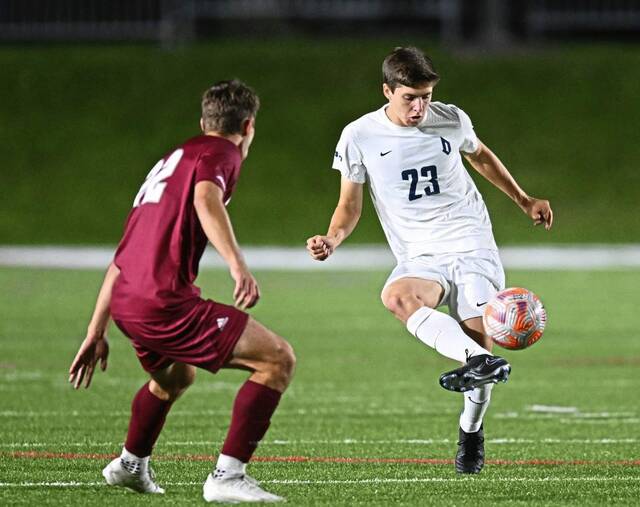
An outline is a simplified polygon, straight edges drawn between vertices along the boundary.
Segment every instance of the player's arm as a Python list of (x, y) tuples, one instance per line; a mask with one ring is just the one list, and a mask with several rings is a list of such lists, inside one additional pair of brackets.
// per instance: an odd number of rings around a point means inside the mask
[(201, 225), (208, 239), (229, 266), (232, 277), (236, 283), (233, 296), (236, 306), (242, 309), (251, 308), (256, 304), (260, 296), (258, 284), (250, 272), (247, 266), (234, 234), (231, 222), (223, 201), (224, 197), (223, 190), (213, 182), (206, 180), (198, 182), (195, 187), (194, 198), (194, 206)]
[(363, 199), (363, 184), (353, 182), (342, 176), (339, 201), (333, 215), (326, 235), (317, 235), (312, 237), (307, 240), (307, 249), (315, 260), (322, 261), (329, 257), (338, 246), (351, 234), (358, 222), (361, 215)]
[(524, 191), (518, 184), (498, 157), (485, 145), (479, 141), (479, 146), (476, 152), (471, 154), (463, 153), (468, 161), (476, 171), (511, 198), (529, 217), (533, 219), (535, 225), (543, 224), (548, 231), (551, 227), (553, 222), (553, 213), (548, 200), (538, 199), (527, 195)]
[(87, 330), (87, 334), (76, 355), (69, 370), (69, 382), (73, 384), (75, 389), (79, 388), (84, 379), (85, 388), (89, 387), (97, 362), (100, 361), (100, 366), (103, 371), (107, 368), (107, 362), (109, 347), (106, 332), (110, 317), (110, 305), (113, 286), (120, 272), (112, 261), (107, 270), (103, 283), (99, 292), (93, 314)]

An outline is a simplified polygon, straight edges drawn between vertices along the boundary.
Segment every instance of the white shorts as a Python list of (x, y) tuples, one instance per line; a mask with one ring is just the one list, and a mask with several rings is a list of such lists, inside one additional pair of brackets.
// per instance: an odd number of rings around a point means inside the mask
[(486, 303), (498, 291), (505, 288), (505, 279), (503, 267), (497, 251), (485, 249), (480, 249), (468, 252), (447, 254), (424, 255), (399, 263), (389, 276), (382, 290), (392, 283), (403, 278), (417, 278), (436, 281), (444, 288), (444, 294), (438, 305), (448, 305), (450, 315), (460, 322), (468, 319), (482, 316)]

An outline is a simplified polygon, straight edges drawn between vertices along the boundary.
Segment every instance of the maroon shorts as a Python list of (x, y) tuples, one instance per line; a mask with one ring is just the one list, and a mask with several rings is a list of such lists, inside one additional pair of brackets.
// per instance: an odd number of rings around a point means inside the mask
[(249, 315), (233, 307), (209, 300), (200, 300), (194, 307), (182, 314), (178, 314), (173, 318), (161, 321), (141, 322), (114, 320), (118, 327), (132, 342), (139, 360), (145, 370), (151, 373), (164, 369), (174, 362), (182, 362), (214, 372), (218, 371), (228, 359), (245, 328)]

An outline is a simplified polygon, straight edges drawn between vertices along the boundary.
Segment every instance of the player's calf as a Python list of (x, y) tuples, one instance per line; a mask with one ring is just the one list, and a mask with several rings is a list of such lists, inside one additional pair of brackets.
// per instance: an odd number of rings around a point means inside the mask
[(243, 501), (280, 501), (280, 497), (267, 493), (257, 486), (257, 483), (246, 475), (246, 466), (269, 427), (271, 418), (277, 407), (281, 397), (291, 381), (295, 369), (296, 359), (292, 348), (285, 340), (250, 317), (242, 336), (238, 341), (230, 359), (224, 366), (249, 370), (253, 373), (239, 390), (234, 403), (230, 427), (213, 472), (208, 477), (203, 490), (204, 498), (208, 501), (238, 502)]
[(181, 363), (174, 363), (168, 367), (151, 374), (152, 379), (139, 390), (132, 402), (132, 412), (125, 444), (121, 457), (109, 464), (103, 471), (103, 475), (108, 484), (125, 487), (143, 493), (161, 493), (165, 492), (155, 482), (149, 463), (151, 453), (173, 403), (193, 382), (195, 378), (195, 367)]
[(242, 385), (235, 398), (230, 426), (214, 472), (217, 479), (243, 474), (246, 466), (269, 427), (271, 418), (279, 403), (282, 394), (288, 386), (292, 378), (296, 362), (292, 347), (284, 340), (279, 337), (264, 356), (263, 360), (251, 363), (255, 370), (249, 379)]

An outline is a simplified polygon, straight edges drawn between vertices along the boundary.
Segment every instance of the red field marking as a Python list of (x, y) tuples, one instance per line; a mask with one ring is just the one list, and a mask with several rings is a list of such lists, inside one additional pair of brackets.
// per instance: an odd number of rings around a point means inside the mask
[[(356, 464), (360, 463), (383, 464), (415, 464), (448, 465), (453, 464), (454, 459), (420, 458), (371, 458), (327, 457), (287, 456), (257, 456), (252, 458), (252, 462), (284, 462), (345, 463)], [(487, 460), (486, 464), (499, 465), (547, 465), (551, 466), (574, 465), (603, 465), (640, 466), (640, 460), (563, 460), (547, 459), (507, 460), (497, 459), (495, 460)], [(15, 458), (44, 459), (82, 459), (109, 460), (115, 458), (118, 454), (80, 453), (65, 453), (41, 451), (14, 451), (12, 452), (0, 452), (0, 456), (5, 456)], [(183, 455), (162, 455), (154, 456), (154, 460), (165, 461), (201, 461), (212, 462), (216, 460), (217, 455), (196, 455), (187, 454)]]
[(12, 452), (1, 452), (0, 455), (5, 456), (9, 456), (15, 458), (47, 459), (91, 459), (100, 460), (113, 459), (118, 456), (115, 454), (87, 453), (61, 453), (42, 451), (14, 451)]

